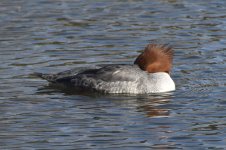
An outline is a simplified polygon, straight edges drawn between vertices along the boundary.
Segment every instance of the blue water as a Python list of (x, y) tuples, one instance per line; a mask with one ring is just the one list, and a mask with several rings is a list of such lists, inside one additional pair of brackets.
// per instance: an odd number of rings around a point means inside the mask
[[(226, 2), (222, 0), (209, 1), (201, 0), (175, 0), (109, 1), (37, 0), (19, 0), (15, 1), (1, 0), (0, 5), (0, 149), (60, 149), (152, 149), (226, 149), (226, 66)], [(106, 95), (93, 93), (69, 91), (49, 86), (46, 81), (32, 77), (30, 73), (37, 72), (54, 73), (73, 68), (99, 64), (128, 64), (132, 63), (141, 50), (150, 42), (155, 43), (168, 43), (174, 47), (175, 53), (172, 77), (176, 83), (177, 90), (171, 93), (146, 95)]]

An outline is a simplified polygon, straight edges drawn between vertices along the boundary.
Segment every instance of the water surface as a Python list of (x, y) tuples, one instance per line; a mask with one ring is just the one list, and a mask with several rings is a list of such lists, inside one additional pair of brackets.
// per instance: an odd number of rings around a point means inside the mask
[[(19, 0), (15, 1), (1, 0), (0, 5), (0, 122), (0, 149), (7, 149), (135, 149), (225, 149), (226, 145), (226, 77), (226, 2), (219, 0), (208, 2), (204, 0), (155, 0), (101, 1), (45, 0)], [(148, 95), (103, 95), (95, 93), (81, 93), (49, 87), (46, 81), (29, 76), (34, 72), (43, 72), (48, 73), (61, 71), (73, 68), (99, 64), (131, 63), (148, 42), (169, 43), (175, 48), (174, 68), (171, 75), (177, 86), (177, 90), (171, 93)]]

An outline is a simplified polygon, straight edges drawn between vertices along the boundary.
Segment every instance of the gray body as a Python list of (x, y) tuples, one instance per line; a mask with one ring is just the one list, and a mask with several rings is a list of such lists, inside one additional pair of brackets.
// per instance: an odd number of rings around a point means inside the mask
[(93, 68), (89, 69), (76, 69), (70, 70), (56, 74), (44, 74), (38, 73), (36, 75), (53, 83), (59, 83), (72, 86), (90, 90), (99, 91), (107, 93), (132, 93), (136, 94), (149, 93), (155, 93), (171, 91), (175, 90), (175, 85), (168, 73), (162, 72), (153, 73), (149, 73), (140, 69), (137, 65), (116, 65), (112, 64), (114, 65), (109, 65), (97, 66)]

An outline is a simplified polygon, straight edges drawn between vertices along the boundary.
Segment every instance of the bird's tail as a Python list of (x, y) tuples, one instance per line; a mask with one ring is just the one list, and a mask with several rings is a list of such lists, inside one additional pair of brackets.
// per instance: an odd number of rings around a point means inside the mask
[(35, 73), (32, 74), (33, 76), (41, 78), (46, 80), (50, 82), (56, 82), (57, 78), (58, 77), (54, 74), (47, 74), (35, 72)]

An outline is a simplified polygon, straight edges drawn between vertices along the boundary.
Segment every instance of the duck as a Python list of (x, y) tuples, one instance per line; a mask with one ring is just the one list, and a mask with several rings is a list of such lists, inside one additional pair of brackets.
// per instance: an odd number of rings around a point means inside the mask
[(34, 73), (36, 76), (46, 80), (52, 84), (60, 84), (64, 85), (68, 87), (75, 87), (81, 89), (85, 91), (93, 91), (105, 93), (114, 93), (121, 94), (119, 93), (135, 94), (156, 93), (169, 92), (175, 90), (175, 84), (173, 80), (170, 75), (171, 73), (173, 58), (173, 54), (174, 52), (172, 48), (166, 44), (148, 44), (135, 60), (133, 64), (113, 64), (97, 65), (93, 67), (87, 68), (77, 68), (53, 74), (38, 73)]

